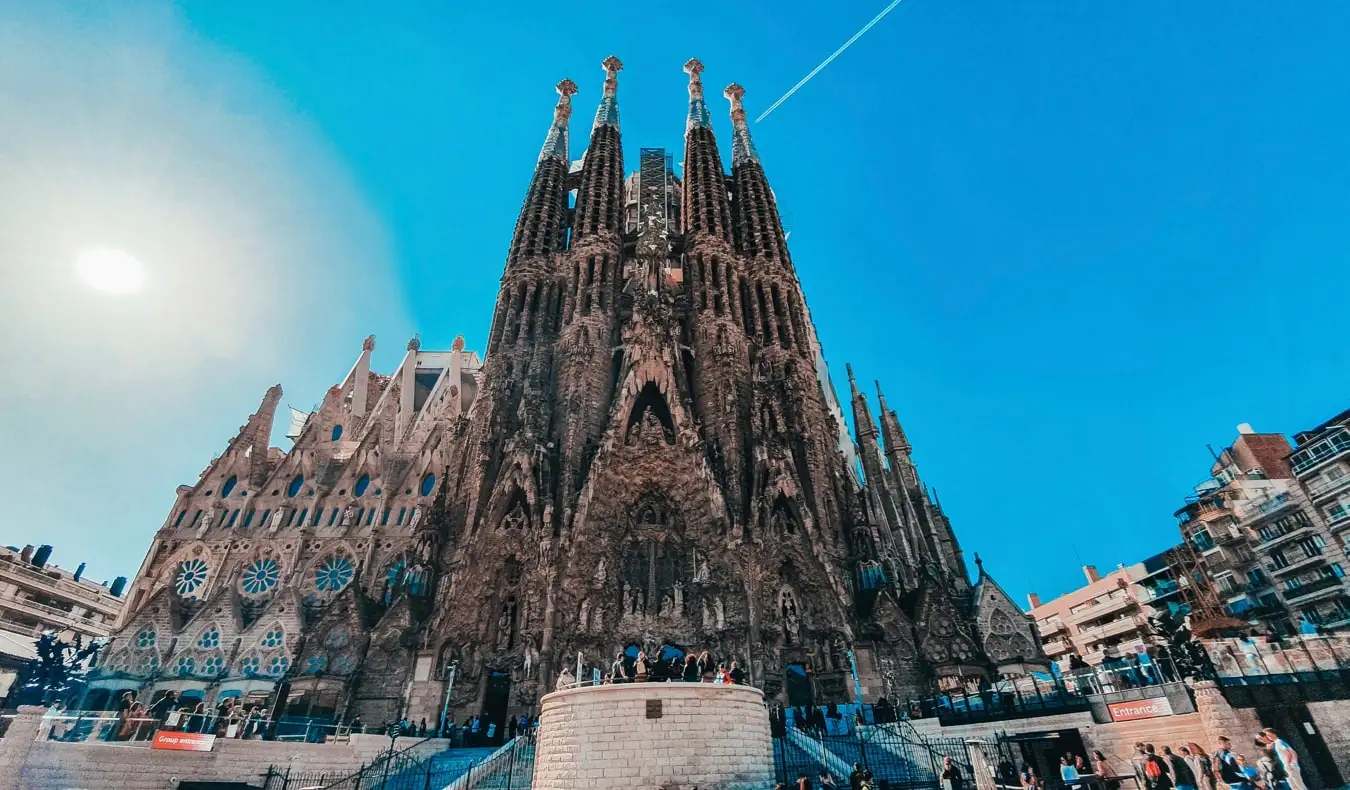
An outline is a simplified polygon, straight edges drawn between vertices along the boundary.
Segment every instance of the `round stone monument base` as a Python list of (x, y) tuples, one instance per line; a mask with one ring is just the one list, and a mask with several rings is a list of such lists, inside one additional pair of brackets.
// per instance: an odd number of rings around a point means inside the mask
[(618, 788), (628, 790), (762, 790), (773, 787), (773, 755), (767, 714), (761, 691), (752, 687), (695, 683), (643, 683), (594, 686), (557, 691), (543, 697), (537, 738), (533, 790), (572, 790)]

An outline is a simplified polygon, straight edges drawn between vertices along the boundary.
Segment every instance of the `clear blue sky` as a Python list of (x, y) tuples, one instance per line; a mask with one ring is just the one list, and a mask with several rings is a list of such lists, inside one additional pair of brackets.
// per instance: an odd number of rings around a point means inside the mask
[[(791, 248), (841, 396), (845, 360), (868, 382), (879, 377), (913, 440), (923, 476), (938, 489), (963, 541), (1013, 594), (1062, 592), (1080, 583), (1079, 559), (1106, 567), (1142, 558), (1178, 540), (1171, 514), (1240, 421), (1267, 431), (1296, 432), (1350, 406), (1344, 298), (1350, 290), (1349, 4), (908, 0), (753, 132), (791, 235)], [(512, 225), (549, 118), (557, 79), (578, 81), (572, 155), (579, 156), (603, 79), (599, 62), (612, 52), (625, 61), (619, 96), (629, 163), (642, 145), (682, 150), (686, 58), (702, 58), (710, 88), (740, 81), (753, 117), (874, 15), (885, 3), (736, 2), (696, 19), (689, 4), (385, 3), (220, 2), (73, 4), (10, 1), (0, 45), (0, 259), (5, 282), (1, 360), (15, 380), (0, 391), (5, 543), (54, 542), (63, 566), (87, 559), (96, 578), (134, 573), (180, 482), (189, 484), (277, 380), (291, 405), (309, 408), (348, 367), (367, 332), (379, 335), (376, 364), (388, 372), (413, 330), (428, 348), (446, 348), (457, 333), (482, 350)], [(148, 293), (111, 300), (70, 281), (70, 256), (87, 245), (124, 247), (147, 262)], [(713, 117), (729, 159), (729, 124), (720, 98)]]

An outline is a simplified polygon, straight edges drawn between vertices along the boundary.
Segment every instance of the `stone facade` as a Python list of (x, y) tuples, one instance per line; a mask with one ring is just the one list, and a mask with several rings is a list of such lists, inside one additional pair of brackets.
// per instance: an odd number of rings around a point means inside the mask
[(712, 790), (758, 790), (773, 784), (773, 750), (761, 692), (745, 686), (673, 683), (657, 685), (624, 684), (571, 689), (547, 694), (542, 702), (533, 787), (539, 790), (573, 790), (577, 788), (708, 788)]
[(193, 487), (186, 486), (148, 553), (102, 684), (257, 689), (285, 680), (291, 693), (373, 724), (405, 713), (415, 719), (483, 712), (497, 720), (534, 708), (560, 669), (577, 658), (606, 667), (617, 652), (708, 650), (719, 660), (738, 661), (767, 696), (793, 703), (847, 701), (853, 694), (852, 665), (871, 696), (909, 697), (1047, 666), (1029, 620), (982, 569), (973, 585), (949, 519), (919, 477), (897, 416), (880, 398), (880, 428), (855, 382), (851, 390), (857, 442), (848, 439), (764, 170), (749, 134), (739, 86), (728, 87), (733, 130), (731, 175), (725, 173), (703, 94), (702, 65), (691, 60), (683, 178), (676, 178), (661, 150), (644, 149), (636, 175), (625, 182), (617, 97), (619, 62), (611, 57), (586, 152), (578, 164), (570, 161), (569, 122), (576, 85), (566, 79), (510, 245), (484, 362), (458, 344), (450, 353), (422, 353), (414, 340), (400, 369), (390, 378), (369, 372), (370, 339), (350, 374), (305, 422), (290, 453), (266, 446), (279, 387)]

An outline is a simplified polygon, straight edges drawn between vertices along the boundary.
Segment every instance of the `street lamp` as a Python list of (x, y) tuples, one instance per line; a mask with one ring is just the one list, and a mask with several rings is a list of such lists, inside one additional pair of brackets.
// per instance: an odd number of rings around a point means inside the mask
[(443, 705), (438, 732), (441, 737), (444, 737), (446, 729), (448, 712), (448, 707), (456, 676), (458, 663), (456, 660), (452, 660), (446, 665), (447, 683), (443, 701)]

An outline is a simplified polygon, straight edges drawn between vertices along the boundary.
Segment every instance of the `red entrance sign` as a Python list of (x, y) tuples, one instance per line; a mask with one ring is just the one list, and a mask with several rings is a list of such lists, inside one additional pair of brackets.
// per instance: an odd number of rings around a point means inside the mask
[(1112, 720), (1118, 722), (1153, 718), (1173, 715), (1173, 710), (1167, 697), (1159, 697), (1154, 699), (1125, 702), (1109, 703), (1108, 708)]
[(215, 734), (190, 733), (160, 730), (156, 732), (152, 744), (153, 749), (191, 751), (211, 751), (216, 738)]

